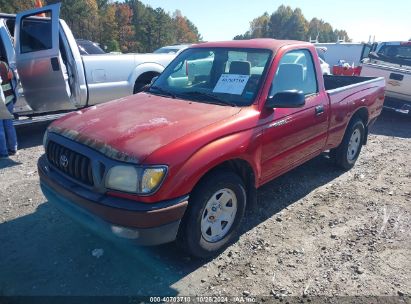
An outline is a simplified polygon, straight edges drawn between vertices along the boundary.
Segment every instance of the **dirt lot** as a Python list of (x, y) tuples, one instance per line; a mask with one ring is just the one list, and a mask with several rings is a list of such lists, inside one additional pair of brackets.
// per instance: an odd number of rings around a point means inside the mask
[(351, 296), (366, 295), (384, 296), (411, 295), (411, 119), (391, 113), (383, 113), (375, 126), (356, 166), (349, 173), (337, 170), (326, 157), (321, 156), (264, 186), (259, 190), (259, 204), (254, 211), (248, 212), (239, 240), (218, 257), (208, 262), (189, 259), (172, 244), (151, 248), (131, 248), (109, 242), (94, 235), (61, 213), (45, 199), (40, 190), (35, 162), (43, 152), (41, 143), (45, 125), (18, 130), (22, 150), (19, 155), (0, 163), (0, 295), (246, 295), (281, 297), (285, 295), (347, 295)]

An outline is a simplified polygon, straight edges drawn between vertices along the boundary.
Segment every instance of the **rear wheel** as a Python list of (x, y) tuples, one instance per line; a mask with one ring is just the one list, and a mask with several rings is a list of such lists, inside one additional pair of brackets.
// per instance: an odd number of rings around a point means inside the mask
[(332, 151), (331, 155), (335, 158), (336, 164), (342, 168), (347, 170), (351, 169), (354, 165), (359, 156), (364, 140), (365, 132), (365, 128), (362, 120), (358, 118), (354, 118), (349, 124), (347, 128), (346, 132), (340, 145), (336, 149)]
[(228, 246), (236, 235), (241, 221), (244, 215), (246, 203), (246, 194), (243, 182), (234, 172), (218, 170), (212, 173), (205, 178), (195, 189), (190, 198), (189, 207), (183, 221), (179, 234), (179, 240), (185, 250), (192, 255), (197, 257), (204, 258), (210, 257), (218, 253)]

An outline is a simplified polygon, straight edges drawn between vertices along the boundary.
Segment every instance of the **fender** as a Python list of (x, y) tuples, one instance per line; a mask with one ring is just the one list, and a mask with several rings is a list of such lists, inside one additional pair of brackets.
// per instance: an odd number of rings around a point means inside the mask
[[(338, 109), (339, 113), (344, 113), (343, 120), (342, 122), (338, 123), (334, 120), (334, 125), (333, 122), (333, 117), (331, 117), (332, 120), (329, 129), (329, 136), (327, 140), (326, 147), (328, 149), (332, 149), (337, 147), (341, 143), (346, 132), (348, 126), (350, 122), (355, 115), (359, 115), (364, 121), (364, 125), (366, 129), (371, 119), (375, 113), (376, 109), (374, 109), (378, 103), (376, 101), (379, 97), (380, 93), (378, 88), (373, 87), (345, 96), (340, 102), (341, 105), (345, 100), (346, 105), (342, 109), (341, 107)], [(331, 104), (331, 108), (332, 107), (336, 108), (336, 104)]]
[(160, 192), (162, 197), (176, 197), (190, 193), (203, 176), (223, 163), (230, 160), (242, 160), (248, 163), (254, 172), (256, 187), (261, 173), (261, 168), (260, 164), (261, 152), (261, 145), (260, 136), (261, 132), (256, 129), (251, 129), (242, 132), (229, 135), (215, 140), (200, 148), (177, 168), (170, 168), (174, 172), (170, 172), (173, 177), (165, 182)]
[(128, 82), (130, 87), (130, 91), (132, 94), (134, 86), (134, 85), (139, 76), (147, 72), (155, 72), (160, 74), (166, 68), (160, 64), (153, 62), (145, 62), (147, 63), (143, 63), (136, 66), (130, 75), (128, 79)]
[[(333, 139), (332, 144), (330, 147), (332, 149), (338, 147), (338, 146), (342, 141), (349, 125), (354, 116), (359, 115), (360, 118), (363, 118), (361, 114), (359, 114), (362, 110), (363, 109), (367, 110), (368, 116), (369, 117), (369, 112), (367, 108), (365, 107), (361, 107), (349, 112), (351, 113), (347, 116), (346, 121), (343, 128), (336, 134), (333, 136), (332, 141)], [(366, 137), (368, 134), (368, 128), (369, 118), (368, 119), (368, 120), (364, 125), (366, 133)], [(363, 144), (367, 143), (366, 142), (366, 138), (364, 138), (364, 140)], [(330, 145), (330, 142), (326, 144)]]

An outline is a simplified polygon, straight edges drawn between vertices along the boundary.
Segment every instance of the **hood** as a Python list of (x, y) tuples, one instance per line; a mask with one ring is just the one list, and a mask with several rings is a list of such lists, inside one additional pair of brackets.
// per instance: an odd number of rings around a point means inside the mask
[(235, 115), (240, 112), (241, 108), (193, 102), (185, 100), (168, 98), (144, 93), (138, 94), (72, 113), (58, 120), (51, 125), (48, 132), (54, 132), (95, 149), (111, 158), (119, 160), (140, 163), (154, 151), (186, 135)]

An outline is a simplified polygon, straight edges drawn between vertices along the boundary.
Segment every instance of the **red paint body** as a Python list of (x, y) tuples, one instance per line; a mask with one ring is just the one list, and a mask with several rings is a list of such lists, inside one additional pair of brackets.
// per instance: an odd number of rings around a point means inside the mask
[[(268, 39), (256, 39), (258, 40), (206, 43), (193, 47), (231, 47), (271, 49), (274, 55), (268, 72), (253, 105), (246, 107), (233, 107), (193, 102), (142, 93), (71, 114), (57, 121), (52, 125), (58, 128), (80, 132), (84, 136), (104, 143), (135, 158), (139, 164), (167, 165), (169, 170), (164, 182), (158, 191), (150, 196), (140, 196), (114, 192), (109, 194), (148, 203), (152, 203), (179, 197), (190, 193), (202, 176), (212, 169), (225, 161), (233, 159), (241, 159), (246, 161), (254, 171), (256, 188), (326, 150), (336, 147), (341, 141), (348, 123), (353, 115), (363, 107), (369, 115), (367, 125), (381, 113), (384, 96), (384, 80), (357, 85), (353, 88), (348, 87), (330, 92), (325, 91), (323, 77), (315, 48), (312, 44), (294, 41), (280, 41)], [(277, 66), (283, 54), (289, 50), (307, 48), (314, 58), (319, 91), (317, 95), (307, 98), (305, 107), (290, 109), (268, 109), (264, 107)], [(315, 116), (315, 107), (319, 105), (324, 105), (324, 115)], [(287, 123), (272, 127), (275, 123), (283, 120)]]

